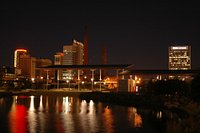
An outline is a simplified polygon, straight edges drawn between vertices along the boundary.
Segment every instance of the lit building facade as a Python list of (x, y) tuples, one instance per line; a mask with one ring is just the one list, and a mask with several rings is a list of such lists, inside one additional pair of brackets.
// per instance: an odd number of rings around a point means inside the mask
[[(63, 63), (63, 58), (64, 54), (61, 52), (57, 52), (54, 56), (54, 65), (62, 65)], [(62, 79), (62, 75), (63, 71), (61, 70), (56, 70), (55, 75), (56, 79), (58, 80)]]
[(28, 53), (26, 49), (16, 49), (14, 53), (14, 61), (15, 75), (18, 77), (33, 79), (38, 78), (45, 77), (46, 75), (46, 73), (41, 69), (38, 67), (42, 67), (52, 65), (52, 61), (50, 59), (38, 58), (33, 57), (29, 54)]
[(54, 65), (62, 65), (63, 63), (63, 58), (64, 54), (61, 52), (57, 52), (54, 56)]
[(168, 64), (169, 70), (190, 70), (192, 66), (191, 65), (192, 61), (191, 63), (191, 46), (170, 46), (168, 49), (168, 58), (169, 56)]
[(83, 43), (79, 42), (75, 40), (73, 40), (72, 44), (63, 46), (63, 63), (61, 64), (66, 65), (82, 65), (83, 63), (84, 54), (84, 50)]
[[(83, 65), (84, 61), (84, 47), (83, 43), (79, 42), (75, 40), (73, 40), (72, 44), (63, 46), (63, 52), (62, 65)], [(67, 79), (73, 77), (76, 73), (75, 71), (69, 70), (63, 70), (62, 73), (62, 79), (66, 80)]]
[(27, 50), (25, 49), (16, 49), (14, 52), (14, 68), (18, 68), (20, 63), (20, 56), (24, 54), (27, 54)]
[(21, 55), (20, 58), (20, 62), (19, 67), (21, 70), (21, 76), (23, 76), (30, 79), (33, 78), (35, 78), (35, 74), (36, 62), (36, 58), (34, 57), (29, 56), (31, 55)]
[(20, 56), (25, 55), (27, 55), (27, 50), (25, 49), (16, 49), (14, 52), (14, 63), (15, 73), (16, 75), (20, 75), (21, 74), (20, 61)]

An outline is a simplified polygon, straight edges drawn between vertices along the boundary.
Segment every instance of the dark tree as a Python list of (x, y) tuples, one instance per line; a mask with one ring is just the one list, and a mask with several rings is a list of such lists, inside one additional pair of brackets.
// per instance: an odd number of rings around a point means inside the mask
[(200, 102), (200, 74), (197, 74), (194, 78), (191, 83), (191, 95), (193, 99)]
[(166, 80), (166, 81), (164, 80), (150, 81), (148, 85), (148, 89), (150, 94), (157, 95), (180, 95), (185, 96), (187, 95), (189, 91), (189, 87), (187, 83), (183, 81), (177, 79), (173, 79), (171, 80)]

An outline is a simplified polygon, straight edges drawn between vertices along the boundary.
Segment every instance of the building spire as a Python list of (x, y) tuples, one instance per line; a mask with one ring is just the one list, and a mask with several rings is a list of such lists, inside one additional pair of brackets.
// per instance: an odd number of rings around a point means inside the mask
[(107, 55), (106, 54), (107, 50), (105, 45), (103, 45), (102, 52), (102, 63), (104, 66), (107, 62), (107, 57), (106, 59)]
[(88, 65), (88, 30), (87, 26), (85, 26), (84, 33), (84, 65)]

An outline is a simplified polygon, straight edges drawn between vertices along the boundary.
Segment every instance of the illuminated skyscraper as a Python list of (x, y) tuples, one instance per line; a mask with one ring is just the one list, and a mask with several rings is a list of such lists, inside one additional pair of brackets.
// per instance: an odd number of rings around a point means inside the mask
[(187, 70), (191, 69), (191, 46), (171, 46), (168, 48), (169, 60), (168, 64), (169, 70)]
[(75, 40), (74, 39), (71, 45), (67, 45), (63, 46), (63, 55), (64, 53), (63, 60), (63, 65), (82, 65), (83, 63), (83, 57), (84, 53), (82, 52), (84, 52), (83, 47), (83, 43), (79, 42)]
[(19, 68), (20, 60), (20, 56), (24, 54), (27, 54), (27, 50), (25, 49), (16, 49), (14, 53), (14, 68)]
[[(84, 48), (83, 43), (79, 42), (75, 40), (73, 40), (72, 44), (63, 46), (63, 52), (64, 56), (63, 57), (63, 61), (62, 65), (83, 65), (84, 57)], [(67, 71), (63, 71), (62, 79), (69, 79), (67, 78), (72, 77), (74, 76), (74, 72), (71, 70), (65, 70)]]

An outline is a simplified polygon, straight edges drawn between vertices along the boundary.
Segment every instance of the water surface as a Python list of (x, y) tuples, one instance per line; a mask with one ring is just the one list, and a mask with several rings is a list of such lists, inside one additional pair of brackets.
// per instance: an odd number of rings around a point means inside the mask
[[(0, 98), (0, 131), (6, 133), (6, 132), (15, 133), (25, 133), (27, 132), (34, 133), (38, 132), (43, 133), (100, 133), (132, 133), (132, 132), (136, 133), (147, 132), (147, 133), (166, 132), (171, 128), (170, 123), (168, 127), (166, 125), (169, 120), (167, 122), (165, 118), (167, 115), (167, 118), (173, 117), (174, 119), (174, 114), (166, 113), (160, 110), (156, 111), (155, 110), (139, 109), (132, 107), (122, 106), (103, 103), (100, 102), (96, 103), (91, 100), (89, 101), (81, 100), (77, 98), (73, 97), (65, 97), (43, 96), (16, 96), (12, 97)], [(171, 118), (170, 121), (174, 121)]]

